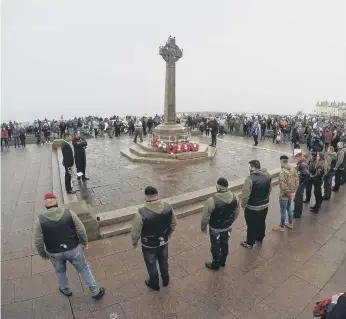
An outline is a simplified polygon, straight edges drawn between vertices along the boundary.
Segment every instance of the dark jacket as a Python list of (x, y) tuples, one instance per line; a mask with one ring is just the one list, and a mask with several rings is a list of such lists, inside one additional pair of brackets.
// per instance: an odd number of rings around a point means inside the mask
[(62, 152), (63, 156), (63, 166), (67, 167), (71, 167), (74, 166), (74, 159), (72, 147), (71, 148), (70, 144), (65, 141), (64, 141), (61, 147)]
[(271, 177), (269, 173), (268, 173), (266, 169), (259, 169), (261, 170), (256, 170), (250, 173), (250, 175), (246, 179), (242, 191), (242, 206), (247, 208), (251, 210), (258, 210), (256, 211), (262, 210), (268, 207), (269, 201), (269, 197), (271, 189)]
[(203, 213), (201, 221), (201, 230), (206, 232), (209, 223), (209, 228), (210, 232), (217, 233), (221, 231), (226, 231), (231, 229), (233, 223), (237, 218), (240, 212), (240, 201), (238, 196), (230, 191), (218, 191), (214, 196), (210, 197), (206, 202), (203, 209)]
[(311, 177), (311, 175), (309, 171), (308, 166), (305, 161), (300, 161), (302, 162), (297, 163), (297, 170), (299, 178), (299, 185), (306, 184)]
[(73, 138), (72, 142), (74, 149), (74, 154), (75, 160), (76, 162), (80, 160), (85, 160), (86, 155), (85, 153), (85, 149), (87, 145), (87, 141), (84, 138), (80, 137), (79, 139), (75, 138)]

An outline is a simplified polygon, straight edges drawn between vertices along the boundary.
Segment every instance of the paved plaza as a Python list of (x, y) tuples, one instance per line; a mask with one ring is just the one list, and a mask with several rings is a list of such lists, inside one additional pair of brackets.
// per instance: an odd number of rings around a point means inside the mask
[[(169, 166), (165, 164), (132, 163), (120, 154), (120, 150), (128, 148), (132, 141), (131, 137), (126, 136), (119, 139), (94, 139), (88, 140), (87, 157), (87, 174), (90, 178), (87, 189), (83, 189), (77, 193), (78, 197), (91, 204), (97, 213), (109, 211), (139, 204), (142, 202), (144, 188), (149, 185), (155, 185), (160, 191), (160, 196), (164, 198), (175, 196), (213, 186), (218, 177), (223, 176), (231, 181), (246, 177), (248, 173), (248, 162), (253, 159), (259, 159), (263, 167), (271, 169), (279, 166), (280, 149), (267, 140), (265, 144), (268, 149), (253, 148), (251, 139), (245, 139), (224, 137), (218, 141), (217, 156), (210, 160), (204, 160), (197, 163), (171, 163)], [(291, 152), (289, 145), (282, 145), (282, 151)], [(199, 138), (200, 142), (208, 143), (210, 138)], [(79, 190), (79, 185), (75, 181), (75, 189)]]
[[(39, 147), (32, 145), (23, 150), (10, 149), (2, 153), (2, 201), (1, 205), (2, 223), (2, 319), (34, 319), (151, 318), (167, 318), (294, 319), (311, 319), (313, 302), (328, 298), (333, 294), (345, 291), (346, 283), (346, 192), (344, 188), (327, 203), (323, 203), (320, 213), (314, 216), (306, 206), (301, 219), (296, 221), (294, 229), (283, 233), (271, 232), (271, 226), (279, 221), (278, 187), (273, 188), (267, 222), (267, 234), (262, 247), (257, 246), (252, 250), (247, 250), (238, 245), (245, 232), (245, 222), (242, 214), (234, 225), (230, 241), (231, 246), (226, 268), (218, 272), (204, 270), (204, 262), (210, 259), (210, 249), (208, 236), (200, 232), (200, 213), (179, 220), (177, 229), (169, 245), (171, 285), (158, 292), (151, 292), (144, 285), (146, 272), (141, 250), (132, 248), (129, 234), (90, 243), (86, 253), (95, 277), (106, 289), (105, 298), (98, 302), (93, 301), (77, 273), (70, 267), (68, 271), (70, 284), (75, 294), (69, 299), (58, 293), (56, 280), (50, 263), (37, 256), (32, 241), (32, 223), (42, 209), (44, 193), (52, 190), (51, 153), (49, 145)], [(101, 198), (117, 198), (117, 191), (128, 188), (127, 194), (137, 192), (138, 202), (132, 197), (133, 203), (141, 203), (143, 196), (141, 188), (149, 184), (157, 186), (164, 196), (174, 196), (168, 190), (175, 190), (180, 178), (186, 186), (201, 188), (212, 186), (219, 175), (224, 175), (230, 179), (247, 175), (247, 161), (256, 157), (269, 169), (278, 167), (279, 152), (290, 152), (290, 145), (273, 145), (269, 142), (263, 143), (263, 147), (275, 150), (253, 149), (248, 139), (225, 138), (224, 142), (220, 141), (215, 160), (185, 167), (166, 168), (160, 165), (132, 164), (119, 155), (120, 148), (128, 146), (129, 137), (124, 137), (119, 141), (106, 141), (90, 140), (87, 151), (90, 180), (88, 193), (97, 194), (96, 189), (103, 188), (106, 195), (108, 186), (119, 185), (107, 196), (90, 195), (94, 207), (102, 205), (94, 203)], [(103, 205), (109, 205), (107, 210), (117, 204), (116, 200)], [(195, 189), (179, 188), (180, 193)]]

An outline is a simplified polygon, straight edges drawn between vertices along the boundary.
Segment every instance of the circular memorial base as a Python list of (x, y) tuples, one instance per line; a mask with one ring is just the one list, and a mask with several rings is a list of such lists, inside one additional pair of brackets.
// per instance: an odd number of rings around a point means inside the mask
[(129, 149), (122, 150), (121, 154), (126, 157), (133, 162), (156, 163), (180, 163), (188, 161), (194, 161), (207, 160), (213, 158), (216, 152), (216, 148), (209, 146), (205, 144), (199, 144), (199, 150), (195, 152), (184, 152), (172, 154), (165, 152), (162, 150), (152, 146), (147, 141), (143, 141), (145, 142), (133, 144)]

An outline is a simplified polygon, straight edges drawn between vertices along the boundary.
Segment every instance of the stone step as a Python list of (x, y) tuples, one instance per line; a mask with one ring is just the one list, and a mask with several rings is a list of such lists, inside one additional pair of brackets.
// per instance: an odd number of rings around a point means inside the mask
[[(103, 223), (102, 225), (102, 220), (99, 222), (101, 238), (106, 238), (116, 236), (127, 233), (131, 232), (132, 228), (132, 219), (135, 213), (141, 205), (137, 205), (123, 210), (127, 210), (126, 216), (122, 215), (121, 209), (120, 209), (112, 214), (117, 213), (118, 216), (113, 215), (112, 223)], [(205, 201), (211, 194), (206, 197), (202, 196), (199, 201), (195, 201), (192, 203), (183, 206), (177, 207), (173, 207), (178, 203), (174, 204), (173, 200), (164, 199), (171, 204), (178, 219), (184, 217), (202, 212)], [(279, 181), (276, 174), (272, 174), (273, 176), (272, 186), (277, 185)], [(232, 189), (237, 195), (241, 195), (240, 187)], [(112, 212), (110, 212), (102, 214), (108, 214)], [(108, 222), (112, 221), (109, 218)], [(188, 201), (184, 202), (188, 203)]]
[[(101, 226), (100, 229), (101, 238), (106, 238), (120, 235), (126, 233), (131, 232), (132, 228), (132, 222), (133, 221), (129, 220), (128, 221), (120, 222), (118, 223), (105, 226)], [(202, 212), (205, 201), (201, 201), (197, 203), (196, 203), (183, 207), (178, 208), (174, 210), (177, 218), (181, 218), (194, 214), (201, 212)]]
[(159, 158), (150, 157), (140, 156), (130, 151), (130, 149), (122, 149), (120, 153), (131, 161), (133, 162), (152, 163), (158, 163), (156, 164), (165, 163), (179, 163), (180, 161), (176, 159), (164, 158), (161, 157)]
[[(205, 200), (211, 196), (215, 193), (215, 187), (209, 187), (201, 190), (180, 195), (169, 198), (165, 198), (164, 201), (168, 202), (173, 208), (180, 216), (186, 216), (190, 214), (194, 214), (203, 207)], [(115, 226), (110, 229), (112, 229), (118, 224), (129, 222), (133, 219), (134, 215), (142, 205), (134, 206), (98, 214), (99, 224), (103, 230), (106, 226)], [(244, 179), (240, 179), (233, 181), (229, 182), (229, 186), (230, 190), (237, 193), (240, 192), (244, 182)], [(276, 185), (278, 182), (278, 174), (281, 169), (274, 169), (269, 171), (273, 178), (272, 185)]]
[(155, 151), (148, 151), (144, 149), (138, 145), (135, 144), (130, 147), (130, 152), (140, 157), (145, 157), (160, 158), (174, 159), (176, 158), (171, 155), (163, 152), (158, 151), (154, 152)]

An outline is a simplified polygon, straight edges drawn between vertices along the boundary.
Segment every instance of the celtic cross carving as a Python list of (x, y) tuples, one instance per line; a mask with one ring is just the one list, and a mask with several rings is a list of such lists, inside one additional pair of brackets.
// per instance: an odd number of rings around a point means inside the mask
[(183, 50), (178, 47), (175, 41), (175, 38), (170, 36), (167, 41), (165, 45), (160, 47), (159, 49), (159, 53), (165, 61), (171, 65), (175, 65), (173, 64), (178, 61), (183, 55)]

